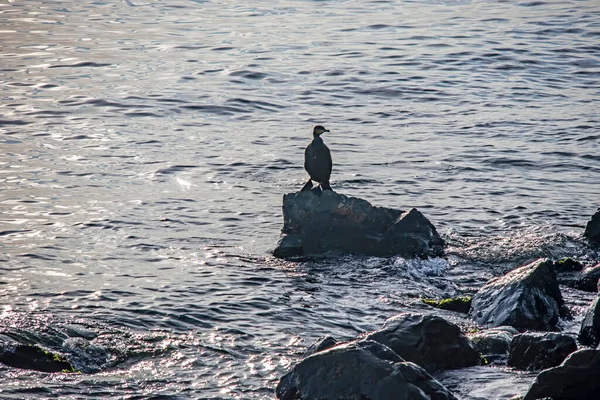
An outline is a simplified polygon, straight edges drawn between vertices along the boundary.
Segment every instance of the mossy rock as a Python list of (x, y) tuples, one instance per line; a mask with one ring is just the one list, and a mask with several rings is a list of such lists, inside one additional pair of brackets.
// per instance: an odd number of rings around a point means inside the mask
[(558, 272), (567, 272), (580, 271), (583, 269), (583, 265), (579, 262), (569, 257), (566, 257), (554, 263), (555, 270)]
[(30, 345), (16, 344), (18, 345), (8, 347), (4, 349), (0, 350), (0, 362), (4, 364), (15, 368), (28, 369), (50, 373), (55, 372), (76, 373), (78, 372), (69, 361), (59, 354), (48, 351), (36, 345)]
[(444, 299), (439, 301), (431, 299), (423, 299), (423, 302), (428, 305), (441, 309), (463, 313), (468, 313), (470, 309), (471, 303), (472, 298), (468, 296), (466, 297), (459, 297)]

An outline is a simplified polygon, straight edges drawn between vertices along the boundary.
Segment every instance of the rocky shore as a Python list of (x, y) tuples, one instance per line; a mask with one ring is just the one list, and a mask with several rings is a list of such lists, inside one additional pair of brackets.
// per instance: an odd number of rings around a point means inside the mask
[[(276, 390), (277, 398), (287, 400), (312, 399), (368, 399), (373, 400), (397, 398), (410, 400), (455, 399), (455, 395), (434, 377), (435, 372), (477, 366), (499, 365), (517, 370), (538, 372), (528, 391), (517, 398), (527, 400), (551, 398), (555, 400), (595, 399), (600, 388), (600, 350), (596, 349), (600, 341), (600, 309), (598, 298), (589, 306), (577, 336), (561, 332), (561, 319), (570, 319), (572, 305), (565, 301), (562, 291), (565, 287), (597, 292), (600, 264), (570, 258), (557, 260), (540, 258), (492, 279), (471, 297), (437, 300), (423, 299), (424, 303), (447, 312), (466, 313), (475, 328), (468, 331), (440, 315), (416, 313), (401, 313), (388, 319), (379, 330), (363, 333), (352, 340), (340, 341), (327, 335), (310, 346), (300, 361), (280, 380)], [(370, 206), (366, 201), (329, 192), (314, 192), (291, 194), (284, 196), (284, 226), (281, 240), (275, 253), (279, 257), (302, 256), (340, 251), (366, 255), (416, 257), (443, 256), (443, 242), (433, 225), (417, 210), (403, 211)], [(588, 223), (583, 235), (593, 248), (600, 242), (600, 209)]]

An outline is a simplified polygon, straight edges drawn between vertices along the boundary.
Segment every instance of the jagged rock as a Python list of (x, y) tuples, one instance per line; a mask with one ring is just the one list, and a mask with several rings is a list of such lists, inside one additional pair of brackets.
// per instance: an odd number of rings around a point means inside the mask
[(74, 367), (65, 359), (61, 355), (47, 351), (36, 345), (12, 344), (4, 344), (0, 350), (0, 362), (4, 364), (15, 368), (35, 370), (42, 372), (75, 372)]
[(316, 353), (333, 347), (339, 343), (332, 337), (327, 335), (320, 338), (314, 343), (309, 346), (304, 353), (302, 358), (305, 358), (311, 355)]
[(314, 354), (302, 360), (288, 373), (281, 378), (276, 389), (277, 398), (284, 400), (301, 400), (317, 399), (322, 400), (353, 399), (385, 400), (389, 399), (410, 400), (455, 400), (454, 395), (418, 365), (405, 361), (390, 349), (383, 345), (373, 341), (363, 340), (343, 344)]
[(596, 212), (591, 218), (586, 225), (585, 232), (584, 230), (584, 235), (592, 244), (596, 245), (600, 245), (600, 207)]
[(559, 315), (559, 308), (564, 304), (557, 281), (552, 262), (546, 259), (540, 259), (532, 263), (518, 268), (509, 272), (503, 276), (492, 280), (485, 285), (481, 289), (473, 298), (470, 314), (477, 323), (488, 326), (494, 326), (510, 325), (521, 331), (529, 329), (538, 330), (551, 330), (555, 328)]
[(510, 352), (508, 360), (508, 365), (517, 369), (533, 371), (554, 367), (562, 363), (566, 357), (577, 350), (577, 345), (574, 338), (565, 334), (553, 333), (540, 333), (528, 332), (514, 337), (510, 347)]
[(513, 337), (519, 333), (515, 328), (508, 326), (504, 326), (500, 327), (488, 329), (469, 335), (469, 337), (477, 350), (487, 358), (491, 355), (504, 355), (508, 354)]
[(443, 241), (430, 221), (414, 208), (408, 211), (373, 206), (365, 200), (336, 193), (329, 190), (323, 191), (318, 187), (308, 191), (286, 194), (283, 199), (283, 210), (284, 224), (281, 238), (274, 252), (275, 257), (286, 258), (295, 256), (314, 255), (334, 251), (385, 257), (399, 255), (406, 257), (426, 257), (443, 255)]
[(528, 391), (522, 400), (530, 400), (550, 398), (554, 400), (586, 400), (597, 399), (600, 392), (600, 350), (583, 349), (571, 354), (560, 366), (542, 371), (535, 379)]
[(472, 297), (455, 297), (441, 300), (423, 299), (423, 302), (428, 305), (441, 309), (458, 312), (466, 314), (468, 313), (471, 305)]
[(599, 297), (596, 297), (588, 309), (582, 321), (578, 338), (581, 344), (596, 348), (600, 342), (600, 314)]
[(468, 338), (463, 334), (458, 326), (437, 316), (412, 313), (403, 313), (391, 318), (386, 321), (381, 329), (366, 336), (366, 339), (376, 341), (389, 347), (404, 359), (418, 364), (430, 372), (439, 370), (459, 368), (478, 365), (481, 359), (479, 353)]

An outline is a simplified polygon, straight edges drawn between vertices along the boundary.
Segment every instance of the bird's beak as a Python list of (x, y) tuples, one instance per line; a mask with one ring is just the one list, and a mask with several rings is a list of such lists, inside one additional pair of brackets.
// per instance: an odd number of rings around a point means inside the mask
[(325, 128), (324, 132), (330, 132), (330, 130), (326, 129)]

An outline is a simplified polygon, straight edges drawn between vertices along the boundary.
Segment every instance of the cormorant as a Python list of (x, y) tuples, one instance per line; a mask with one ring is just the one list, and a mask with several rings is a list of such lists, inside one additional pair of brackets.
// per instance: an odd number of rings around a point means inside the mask
[(320, 136), (322, 134), (329, 131), (319, 124), (313, 128), (313, 140), (307, 147), (305, 151), (305, 161), (304, 166), (310, 177), (308, 181), (304, 186), (301, 191), (312, 189), (312, 180), (319, 182), (323, 190), (332, 190), (329, 184), (329, 181), (332, 169), (332, 160), (329, 148), (324, 143)]

